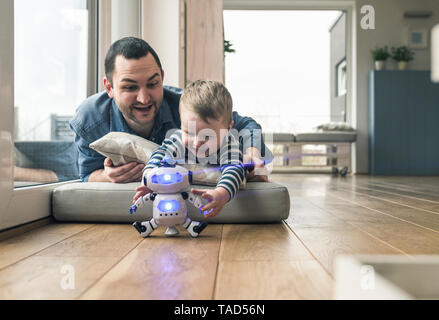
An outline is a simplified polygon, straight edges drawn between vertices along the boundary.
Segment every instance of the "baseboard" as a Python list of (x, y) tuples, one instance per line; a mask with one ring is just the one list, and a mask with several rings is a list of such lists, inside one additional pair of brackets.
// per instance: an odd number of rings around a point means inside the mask
[(0, 231), (0, 241), (11, 237), (19, 235), (32, 230), (54, 222), (55, 220), (51, 217), (47, 217), (38, 220), (27, 223), (17, 226)]

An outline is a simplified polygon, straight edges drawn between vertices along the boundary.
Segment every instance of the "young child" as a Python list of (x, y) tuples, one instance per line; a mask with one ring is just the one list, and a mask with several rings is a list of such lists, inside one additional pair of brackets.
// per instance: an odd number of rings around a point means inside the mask
[[(220, 164), (221, 177), (215, 189), (190, 189), (195, 194), (200, 195), (210, 202), (201, 209), (210, 213), (206, 217), (213, 218), (221, 211), (225, 204), (235, 196), (245, 176), (242, 153), (239, 148), (239, 141), (229, 132), (233, 125), (232, 112), (232, 99), (230, 94), (223, 84), (215, 81), (197, 80), (186, 87), (180, 99), (179, 109), (181, 124), (181, 129), (175, 131), (163, 141), (163, 145), (154, 151), (145, 167), (144, 172), (159, 166), (161, 160), (170, 158), (177, 161), (184, 161), (188, 163)], [(152, 191), (147, 186), (143, 185), (137, 188), (134, 202), (140, 197)]]

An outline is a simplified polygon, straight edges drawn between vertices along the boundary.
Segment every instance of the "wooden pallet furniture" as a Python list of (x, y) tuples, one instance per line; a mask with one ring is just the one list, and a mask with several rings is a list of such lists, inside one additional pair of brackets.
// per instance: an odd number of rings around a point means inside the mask
[(273, 134), (273, 156), (274, 154), (273, 169), (274, 172), (296, 171), (306, 171), (310, 169), (318, 169), (332, 172), (333, 168), (339, 168), (346, 167), (351, 171), (351, 148), (356, 139), (356, 132), (330, 131), (332, 132), (312, 132), (293, 134), (283, 133)]

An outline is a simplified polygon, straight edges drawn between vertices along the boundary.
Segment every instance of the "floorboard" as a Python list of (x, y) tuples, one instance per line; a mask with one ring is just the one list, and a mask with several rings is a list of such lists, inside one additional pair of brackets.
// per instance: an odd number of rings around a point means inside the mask
[(284, 223), (279, 224), (251, 225), (224, 225), (223, 230), (215, 295), (215, 299), (329, 299), (332, 294), (332, 279), (326, 271), (315, 259)]
[(215, 298), (220, 299), (243, 300), (241, 299), (261, 300), (284, 299), (282, 300), (303, 299), (330, 299), (332, 296), (333, 281), (317, 261), (310, 260), (304, 261), (285, 261), (225, 261), (220, 263), (218, 274), (218, 283), (216, 289)]
[[(39, 232), (35, 232), (36, 238), (28, 235), (24, 243), (28, 248), (28, 255), (35, 247), (27, 243), (40, 239), (53, 239), (52, 235), (59, 237), (63, 233), (65, 238), (57, 242), (52, 241), (51, 245), (39, 251), (34, 251), (32, 255), (25, 259), (0, 271), (0, 287), (2, 291), (1, 297), (7, 299), (17, 297), (24, 299), (72, 299), (77, 297), (100, 277), (108, 271), (134, 247), (141, 241), (130, 225), (113, 225), (107, 224), (97, 225), (55, 224), (44, 229)], [(61, 282), (71, 279), (71, 275), (74, 279), (74, 288), (67, 288)], [(65, 236), (79, 230), (82, 230), (69, 236)], [(10, 279), (15, 279), (12, 283)]]
[(392, 203), (396, 203), (408, 206), (417, 209), (424, 209), (439, 214), (439, 195), (427, 197), (426, 198), (424, 193), (416, 192), (410, 192), (376, 186), (352, 184), (343, 181), (337, 183), (335, 188), (339, 191), (347, 190), (374, 198), (383, 200)]
[(42, 227), (22, 234), (17, 236), (1, 240), (0, 243), (0, 270), (38, 252), (55, 244), (65, 239), (92, 227), (90, 224), (58, 224), (54, 223)]
[(433, 211), (406, 205), (401, 203), (401, 200), (395, 199), (392, 201), (376, 197), (368, 193), (360, 193), (342, 188), (338, 187), (334, 187), (329, 191), (332, 196), (345, 200), (349, 203), (364, 207), (387, 216), (391, 216), (400, 221), (404, 221), (415, 226), (421, 227), (434, 232), (439, 232), (439, 214)]

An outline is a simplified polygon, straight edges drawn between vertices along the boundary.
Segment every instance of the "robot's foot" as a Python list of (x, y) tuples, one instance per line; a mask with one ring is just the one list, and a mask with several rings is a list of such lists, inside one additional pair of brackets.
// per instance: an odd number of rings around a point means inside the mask
[(205, 222), (201, 222), (192, 221), (187, 228), (188, 231), (192, 237), (198, 237), (201, 232), (206, 228), (208, 224)]
[(141, 222), (137, 221), (133, 223), (133, 225), (142, 237), (147, 237), (156, 229), (152, 226), (154, 225), (149, 221)]
[(178, 235), (179, 233), (179, 232), (175, 226), (169, 226), (166, 231), (165, 233), (167, 236), (171, 236)]

